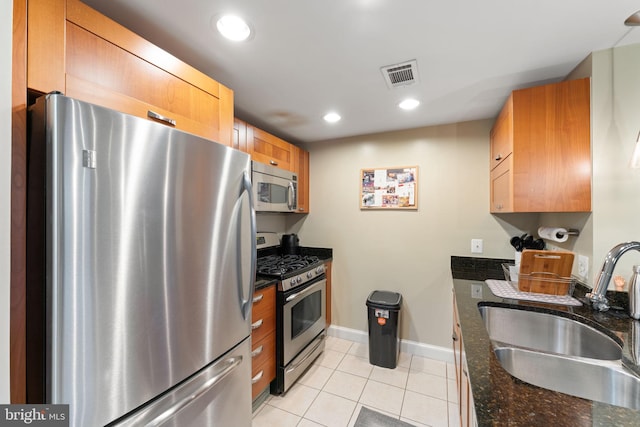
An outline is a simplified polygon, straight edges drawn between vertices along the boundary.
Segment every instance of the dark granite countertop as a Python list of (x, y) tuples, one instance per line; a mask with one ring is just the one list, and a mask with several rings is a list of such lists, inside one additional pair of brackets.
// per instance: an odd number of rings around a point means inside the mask
[(256, 278), (255, 287), (255, 291), (265, 288), (269, 286), (274, 285), (278, 282), (278, 279), (259, 276), (259, 277)]
[[(478, 309), (478, 304), (505, 306), (513, 306), (547, 312), (554, 311), (607, 330), (620, 341), (627, 343), (633, 320), (623, 311), (614, 310), (604, 313), (593, 312), (589, 305), (573, 307), (500, 298), (495, 296), (483, 281), (454, 278), (453, 282), (470, 382), (478, 426), (552, 426), (556, 427), (571, 426), (640, 426), (640, 411), (633, 410), (579, 398), (530, 385), (513, 377), (503, 369), (495, 355)], [(632, 363), (629, 348), (625, 344), (623, 358), (626, 364)], [(578, 284), (574, 297), (581, 298), (586, 289)], [(472, 295), (472, 288), (481, 289), (479, 294)]]
[(300, 246), (300, 255), (315, 256), (324, 261), (332, 261), (332, 248), (322, 248), (310, 247)]

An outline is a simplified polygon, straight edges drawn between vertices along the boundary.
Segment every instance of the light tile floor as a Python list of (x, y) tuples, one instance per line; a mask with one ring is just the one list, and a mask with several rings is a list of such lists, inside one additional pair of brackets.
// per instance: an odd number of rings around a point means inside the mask
[(353, 427), (362, 405), (417, 426), (445, 427), (459, 427), (459, 421), (454, 365), (401, 352), (398, 365), (395, 369), (382, 368), (368, 363), (368, 345), (328, 336), (325, 350), (309, 369), (284, 396), (271, 396), (254, 412), (252, 427)]

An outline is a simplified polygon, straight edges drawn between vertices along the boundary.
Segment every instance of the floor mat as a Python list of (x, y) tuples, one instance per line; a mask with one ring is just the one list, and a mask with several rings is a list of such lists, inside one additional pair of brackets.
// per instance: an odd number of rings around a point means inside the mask
[(355, 423), (354, 427), (416, 427), (413, 425), (399, 420), (386, 415), (367, 408), (363, 406), (360, 411)]

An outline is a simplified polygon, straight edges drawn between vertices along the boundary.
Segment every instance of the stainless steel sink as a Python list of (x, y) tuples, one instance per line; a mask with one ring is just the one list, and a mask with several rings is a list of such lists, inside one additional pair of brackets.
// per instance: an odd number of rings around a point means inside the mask
[(551, 314), (504, 307), (482, 306), (479, 309), (486, 328), (492, 341), (512, 346), (520, 347), (543, 352), (603, 360), (620, 360), (622, 355), (622, 347), (617, 341), (603, 332), (590, 326), (571, 319)]
[(513, 376), (532, 385), (599, 402), (640, 410), (640, 378), (622, 365), (622, 346), (616, 340), (600, 330), (581, 322), (558, 315), (512, 308), (489, 306), (480, 306), (479, 309), (498, 360), (504, 369)]
[(607, 361), (570, 357), (511, 347), (494, 348), (495, 353), (503, 368), (513, 376), (530, 384), (578, 397), (633, 409), (640, 410), (640, 379), (623, 367), (620, 361)]

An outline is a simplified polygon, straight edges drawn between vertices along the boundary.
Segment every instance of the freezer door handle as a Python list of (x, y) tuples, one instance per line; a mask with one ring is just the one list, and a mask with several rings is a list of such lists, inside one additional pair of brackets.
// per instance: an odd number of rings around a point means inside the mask
[(241, 356), (234, 356), (219, 362), (220, 365), (219, 370), (214, 376), (202, 384), (197, 390), (164, 411), (148, 423), (147, 422), (146, 427), (153, 427), (161, 425), (181, 410), (199, 398), (211, 389), (216, 387), (223, 379), (242, 363), (243, 357)]

